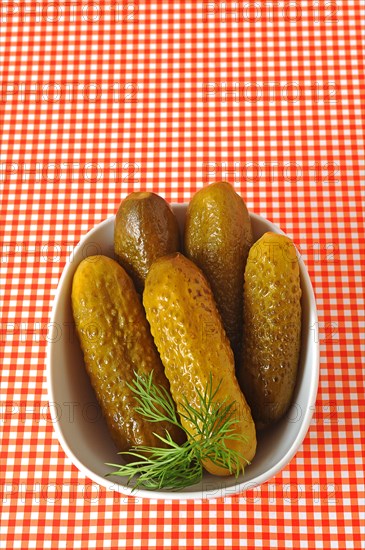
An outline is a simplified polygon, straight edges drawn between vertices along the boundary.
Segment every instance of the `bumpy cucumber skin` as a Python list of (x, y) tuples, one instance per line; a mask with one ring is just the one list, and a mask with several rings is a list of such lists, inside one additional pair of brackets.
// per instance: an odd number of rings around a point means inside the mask
[(124, 268), (131, 277), (139, 293), (143, 291), (145, 279), (149, 269), (154, 260), (161, 256), (180, 250), (181, 245), (179, 229), (177, 220), (169, 204), (160, 196), (151, 192), (132, 192), (121, 202), (116, 216), (114, 236), (114, 247), (117, 260)]
[(86, 369), (112, 436), (118, 451), (128, 451), (132, 446), (141, 445), (161, 446), (161, 442), (152, 432), (165, 436), (167, 429), (175, 439), (181, 439), (181, 434), (168, 423), (150, 423), (135, 410), (137, 402), (127, 383), (131, 384), (135, 378), (134, 372), (147, 375), (154, 369), (154, 382), (169, 387), (162, 364), (152, 338), (140, 298), (135, 289), (132, 281), (123, 268), (111, 258), (101, 255), (87, 257), (79, 265), (74, 275), (72, 289), (72, 308), (77, 332), (83, 353)]
[(291, 402), (296, 380), (300, 351), (301, 329), (301, 291), (298, 259), (294, 245), (288, 237), (267, 231), (251, 248), (246, 266), (244, 285), (242, 364), (238, 375), (240, 384), (251, 407), (253, 416), (259, 430), (276, 422), (285, 415)]
[(202, 189), (195, 194), (189, 204), (187, 211), (184, 238), (184, 249), (187, 256), (202, 269), (210, 284), (228, 337), (236, 357), (239, 357), (240, 346), (242, 337), (242, 309), (243, 291), (242, 284), (247, 256), (253, 241), (251, 222), (245, 203), (228, 182), (217, 182)]
[[(183, 412), (183, 395), (193, 407), (200, 409), (198, 391), (203, 393), (212, 375), (213, 389), (222, 383), (215, 399), (219, 403), (225, 400), (235, 402), (235, 414), (238, 421), (236, 425), (237, 433), (245, 436), (245, 441), (227, 441), (227, 446), (235, 449), (242, 455), (242, 468), (253, 458), (256, 448), (256, 432), (250, 411), (235, 375), (234, 356), (225, 332), (209, 285), (201, 270), (192, 262), (181, 254), (177, 253), (159, 259), (153, 264), (147, 277), (143, 298), (146, 313), (156, 345), (161, 357), (170, 386), (171, 393), (179, 413)], [(206, 461), (203, 466), (211, 473), (217, 475), (229, 475), (229, 470)], [(194, 428), (186, 419), (180, 418), (189, 435), (194, 436)]]

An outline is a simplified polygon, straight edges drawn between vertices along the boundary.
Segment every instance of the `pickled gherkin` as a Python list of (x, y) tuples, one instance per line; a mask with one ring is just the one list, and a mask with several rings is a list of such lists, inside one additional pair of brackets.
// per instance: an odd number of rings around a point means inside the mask
[(119, 451), (127, 451), (133, 446), (144, 445), (161, 447), (162, 443), (154, 433), (165, 437), (167, 429), (174, 439), (181, 440), (182, 434), (177, 428), (166, 422), (150, 423), (136, 410), (138, 404), (132, 391), (128, 386), (135, 380), (135, 373), (148, 376), (153, 369), (153, 381), (169, 390), (169, 385), (160, 359), (152, 338), (141, 301), (132, 281), (123, 268), (111, 258), (101, 255), (86, 257), (79, 265), (74, 275), (72, 287), (72, 306), (76, 329), (83, 353), (86, 369), (107, 423), (111, 435)]
[(259, 429), (271, 425), (284, 416), (291, 402), (296, 381), (300, 350), (301, 328), (301, 291), (298, 258), (294, 245), (288, 237), (268, 231), (250, 249), (244, 276), (243, 309), (243, 335), (241, 367), (238, 374), (239, 381), (251, 408), (256, 425)]
[(223, 323), (226, 332), (236, 357), (239, 357), (242, 334), (242, 311), (243, 289), (242, 284), (247, 256), (253, 241), (250, 217), (243, 199), (235, 191), (231, 184), (223, 181), (212, 184), (198, 191), (193, 197), (189, 204), (186, 217), (184, 240), (185, 254), (201, 268), (210, 283)]
[(162, 256), (180, 250), (180, 234), (177, 220), (170, 206), (164, 198), (152, 192), (131, 192), (120, 204), (116, 217), (114, 235), (114, 248), (117, 260), (132, 278), (138, 292), (143, 292), (144, 283), (150, 267), (154, 260)]
[[(240, 468), (244, 468), (256, 453), (256, 432), (250, 411), (235, 375), (234, 356), (227, 337), (210, 287), (203, 273), (195, 264), (179, 253), (162, 257), (153, 264), (147, 277), (143, 298), (146, 313), (156, 345), (165, 368), (166, 375), (170, 383), (171, 393), (181, 417), (182, 424), (192, 438), (196, 435), (194, 426), (185, 415), (184, 403), (188, 401), (189, 405), (198, 410), (201, 404), (199, 393), (203, 394), (211, 376), (213, 390), (219, 388), (214, 398), (215, 404), (221, 403), (234, 404), (235, 420), (234, 432), (239, 439), (227, 441), (227, 446), (238, 453), (240, 457)], [(203, 464), (209, 472), (216, 475), (228, 475), (230, 471), (209, 461)]]

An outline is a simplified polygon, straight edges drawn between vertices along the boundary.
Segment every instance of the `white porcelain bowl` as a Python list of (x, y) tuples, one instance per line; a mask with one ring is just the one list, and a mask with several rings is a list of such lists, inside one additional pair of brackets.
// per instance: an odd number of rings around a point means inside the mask
[[(117, 453), (99, 409), (85, 370), (82, 356), (74, 328), (71, 307), (71, 288), (74, 272), (83, 258), (95, 254), (103, 254), (113, 257), (114, 216), (94, 227), (80, 242), (71, 255), (64, 269), (56, 294), (50, 325), (52, 329), (48, 346), (47, 367), (48, 389), (51, 415), (58, 438), (65, 452), (76, 467), (92, 480), (108, 489), (130, 495), (132, 487), (126, 485), (126, 479), (119, 477), (104, 477), (111, 469), (105, 463), (118, 463), (123, 460)], [(177, 492), (166, 490), (157, 491), (137, 490), (132, 494), (137, 497), (160, 499), (194, 499), (230, 496), (254, 488), (270, 479), (289, 463), (299, 448), (307, 432), (313, 412), (317, 393), (319, 370), (319, 345), (315, 338), (317, 318), (315, 300), (310, 280), (303, 262), (299, 259), (302, 293), (302, 339), (301, 356), (296, 388), (291, 408), (283, 419), (268, 431), (258, 434), (257, 452), (251, 464), (240, 477), (216, 477), (206, 473), (200, 483)], [(266, 231), (283, 233), (279, 228), (258, 215), (251, 214), (251, 218), (255, 241)], [(183, 230), (186, 208), (185, 204), (172, 205)]]

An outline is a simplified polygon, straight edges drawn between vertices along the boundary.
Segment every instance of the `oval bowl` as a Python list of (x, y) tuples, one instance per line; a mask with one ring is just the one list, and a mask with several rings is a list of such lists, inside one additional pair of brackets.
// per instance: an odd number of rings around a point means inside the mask
[[(95, 254), (104, 254), (113, 258), (114, 215), (89, 231), (81, 240), (68, 259), (59, 282), (52, 310), (47, 352), (47, 378), (50, 414), (59, 442), (72, 463), (86, 476), (106, 489), (137, 497), (157, 499), (199, 499), (227, 497), (252, 489), (269, 480), (287, 466), (301, 445), (308, 430), (315, 406), (319, 373), (319, 344), (315, 337), (317, 318), (315, 299), (310, 279), (302, 259), (298, 257), (302, 292), (302, 333), (301, 354), (296, 387), (291, 406), (284, 418), (269, 430), (258, 433), (257, 453), (252, 462), (239, 477), (215, 477), (205, 472), (201, 482), (179, 491), (164, 490), (154, 491), (138, 489), (132, 493), (133, 486), (127, 486), (126, 479), (117, 476), (104, 477), (111, 470), (105, 463), (120, 463), (122, 459), (117, 452), (102, 416), (84, 366), (82, 355), (75, 331), (71, 307), (71, 290), (73, 275), (78, 265), (85, 257)], [(277, 226), (257, 214), (250, 214), (255, 241), (266, 231), (284, 234)], [(187, 204), (173, 204), (172, 206), (183, 232)]]

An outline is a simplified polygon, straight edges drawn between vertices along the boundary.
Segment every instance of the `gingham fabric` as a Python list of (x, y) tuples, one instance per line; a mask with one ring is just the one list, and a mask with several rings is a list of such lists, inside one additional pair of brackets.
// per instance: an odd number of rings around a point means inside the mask
[[(364, 78), (363, 37), (365, 13), (364, 0), (164, 3), (138, 1), (2, 1), (1, 6), (1, 216), (1, 340), (2, 344), (0, 408), (1, 446), (1, 548), (364, 548), (364, 372)], [(309, 271), (317, 300), (319, 324), (313, 327), (313, 337), (320, 339), (320, 385), (312, 423), (301, 448), (289, 465), (270, 481), (243, 494), (215, 500), (159, 501), (128, 497), (101, 488), (77, 470), (58, 444), (48, 406), (45, 366), (50, 313), (56, 288), (68, 255), (88, 229), (117, 211), (120, 200), (133, 190), (154, 190), (172, 202), (185, 202), (204, 184), (227, 178), (243, 196), (249, 209), (273, 221), (295, 240)]]

